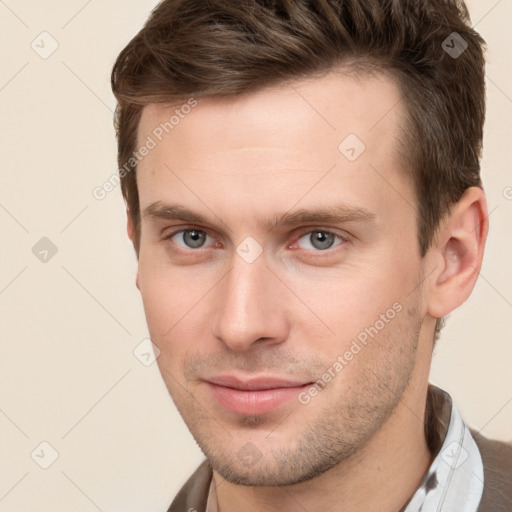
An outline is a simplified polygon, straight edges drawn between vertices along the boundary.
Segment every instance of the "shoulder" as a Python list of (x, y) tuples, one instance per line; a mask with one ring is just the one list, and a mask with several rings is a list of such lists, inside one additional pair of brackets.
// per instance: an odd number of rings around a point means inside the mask
[(479, 512), (510, 512), (512, 509), (512, 443), (508, 443), (487, 438), (472, 429), (471, 433), (480, 451), (484, 468), (484, 490), (479, 510)]
[(180, 490), (174, 499), (167, 512), (205, 512), (209, 488), (212, 476), (212, 470), (208, 460), (204, 460), (187, 481)]

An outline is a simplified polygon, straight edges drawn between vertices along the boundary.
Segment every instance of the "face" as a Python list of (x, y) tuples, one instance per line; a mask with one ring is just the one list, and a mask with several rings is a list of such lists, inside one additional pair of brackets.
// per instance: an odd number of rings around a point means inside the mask
[[(217, 473), (232, 482), (248, 485), (284, 485), (309, 480), (359, 452), (396, 410), (415, 373), (430, 362), (417, 357), (426, 310), (422, 285), (426, 262), (419, 256), (412, 184), (397, 148), (404, 116), (399, 89), (385, 76), (359, 78), (334, 72), (322, 77), (298, 81), (235, 98), (201, 98), (189, 108), (151, 104), (144, 108), (138, 132), (139, 146), (151, 138), (156, 144), (138, 166), (137, 180), (142, 214), (137, 284), (141, 292), (151, 339), (161, 352), (157, 360), (163, 379), (181, 415)], [(167, 135), (161, 126), (179, 109), (179, 113)]]

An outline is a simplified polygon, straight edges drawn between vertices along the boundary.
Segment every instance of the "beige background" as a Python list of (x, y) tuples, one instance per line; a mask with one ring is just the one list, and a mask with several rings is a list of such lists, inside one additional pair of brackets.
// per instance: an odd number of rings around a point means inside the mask
[[(0, 212), (1, 241), (0, 304), (2, 346), (0, 360), (0, 511), (164, 511), (202, 456), (171, 402), (155, 364), (145, 367), (132, 352), (148, 334), (140, 299), (134, 284), (137, 261), (125, 233), (124, 205), (118, 187), (99, 202), (91, 193), (116, 171), (116, 149), (112, 118), (114, 102), (109, 83), (111, 66), (118, 53), (142, 25), (155, 0), (48, 0), (0, 1), (2, 64), (0, 74), (1, 163)], [(511, 36), (512, 0), (474, 0), (469, 3), (474, 24), (488, 42), (488, 114), (483, 172), (491, 216), (491, 230), (482, 274), (472, 298), (452, 316), (436, 351), (431, 380), (451, 393), (468, 423), (490, 437), (512, 440), (512, 385), (510, 323), (512, 308), (511, 238), (512, 188), (512, 95)], [(31, 251), (42, 236), (50, 239), (59, 251), (44, 264)], [(46, 441), (58, 452), (58, 459), (46, 470), (38, 465), (50, 462), (51, 449), (39, 443)], [(57, 50), (45, 60), (39, 54), (51, 50), (52, 38), (59, 44)]]

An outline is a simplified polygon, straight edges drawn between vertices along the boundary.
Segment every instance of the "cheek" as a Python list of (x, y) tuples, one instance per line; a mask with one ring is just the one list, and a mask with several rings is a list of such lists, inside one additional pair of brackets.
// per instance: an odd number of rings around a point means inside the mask
[(141, 291), (150, 338), (160, 351), (157, 362), (161, 374), (169, 390), (173, 389), (175, 380), (181, 375), (182, 362), (185, 356), (182, 352), (188, 343), (183, 343), (183, 335), (179, 332), (183, 325), (183, 317), (186, 312), (183, 309), (183, 294), (178, 293), (165, 279), (150, 279), (142, 279)]
[[(387, 264), (382, 259), (374, 265), (370, 261), (366, 265), (345, 267), (338, 269), (317, 271), (314, 276), (307, 272), (294, 276), (294, 281), (289, 283), (299, 301), (294, 299), (294, 317), (304, 334), (309, 330), (322, 328), (327, 337), (335, 340), (330, 346), (334, 349), (343, 349), (345, 344), (380, 320), (378, 327), (384, 321), (393, 320), (397, 309), (404, 309), (408, 293), (412, 290), (411, 281), (413, 271), (403, 266), (399, 267), (393, 263)], [(304, 312), (301, 318), (300, 311)], [(318, 328), (312, 324), (318, 324)]]
[(163, 364), (168, 369), (180, 366), (186, 352), (197, 343), (203, 342), (208, 336), (208, 313), (209, 297), (208, 293), (212, 287), (212, 281), (208, 280), (206, 275), (200, 275), (190, 267), (189, 269), (178, 269), (152, 261), (147, 262), (141, 258), (139, 266), (140, 289), (144, 307), (146, 319), (152, 341), (157, 345), (161, 352), (158, 362)]
[(190, 290), (178, 272), (174, 272), (154, 261), (147, 262), (142, 257), (139, 261), (139, 284), (148, 326), (153, 341), (157, 343), (161, 350), (168, 337), (173, 333), (180, 320), (186, 313), (186, 308), (189, 302), (188, 297)]

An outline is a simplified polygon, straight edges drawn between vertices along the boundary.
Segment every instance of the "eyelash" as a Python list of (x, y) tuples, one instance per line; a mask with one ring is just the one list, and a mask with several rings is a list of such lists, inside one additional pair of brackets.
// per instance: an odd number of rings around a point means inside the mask
[[(348, 236), (343, 236), (336, 232), (326, 228), (309, 227), (300, 232), (293, 244), (294, 245), (302, 238), (306, 235), (311, 234), (315, 232), (319, 232), (324, 234), (331, 235), (340, 240), (340, 243), (324, 250), (304, 249), (302, 250), (322, 254), (331, 254), (336, 248), (345, 244), (348, 240)], [(207, 229), (194, 226), (188, 226), (175, 231), (163, 237), (163, 241), (169, 241), (178, 234), (190, 231), (198, 231), (204, 233), (208, 236), (213, 239), (213, 235)], [(191, 248), (185, 249), (180, 247), (179, 250), (184, 251), (199, 252), (206, 247), (202, 247), (195, 249)], [(286, 246), (290, 248), (290, 245)]]

